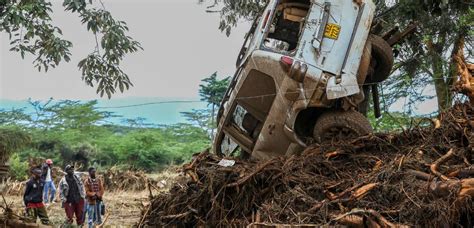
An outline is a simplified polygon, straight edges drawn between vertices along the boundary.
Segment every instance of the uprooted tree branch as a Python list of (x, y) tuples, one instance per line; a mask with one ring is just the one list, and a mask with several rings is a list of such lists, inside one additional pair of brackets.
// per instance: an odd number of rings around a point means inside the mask
[(197, 155), (191, 163), (184, 166), (184, 170), (190, 178), (177, 183), (168, 194), (159, 195), (154, 198), (149, 208), (143, 214), (142, 226), (169, 225), (199, 225), (224, 226), (233, 225), (255, 227), (271, 227), (276, 224), (295, 224), (309, 226), (338, 225), (381, 227), (430, 226), (450, 226), (458, 224), (472, 224), (474, 188), (473, 158), (472, 154), (474, 143), (474, 108), (467, 104), (458, 103), (450, 110), (441, 114), (435, 124), (431, 121), (421, 122), (418, 126), (397, 134), (375, 134), (338, 145), (326, 144), (314, 145), (298, 156), (284, 157), (262, 162), (236, 160), (234, 167), (222, 167), (217, 164), (222, 158), (206, 152)]

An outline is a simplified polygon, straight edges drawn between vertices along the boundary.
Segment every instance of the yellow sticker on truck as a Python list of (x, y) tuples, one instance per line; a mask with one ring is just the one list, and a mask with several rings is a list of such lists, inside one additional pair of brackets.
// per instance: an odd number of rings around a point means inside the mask
[(341, 28), (340, 26), (336, 24), (328, 23), (326, 26), (324, 34), (324, 38), (325, 37), (336, 40), (338, 39)]

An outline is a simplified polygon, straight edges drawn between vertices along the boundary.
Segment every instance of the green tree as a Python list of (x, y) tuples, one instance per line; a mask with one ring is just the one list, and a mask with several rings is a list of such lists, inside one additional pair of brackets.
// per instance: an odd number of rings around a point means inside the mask
[(203, 129), (210, 135), (213, 127), (211, 121), (211, 111), (208, 109), (192, 109), (192, 111), (188, 112), (181, 112), (181, 114), (185, 117), (187, 121)]
[(88, 155), (95, 151), (93, 145), (103, 137), (110, 133), (106, 128), (100, 126), (106, 123), (108, 118), (114, 115), (110, 113), (101, 111), (96, 108), (97, 101), (93, 101), (83, 102), (66, 100), (62, 101), (55, 101), (51, 100), (44, 103), (37, 101), (29, 101), (36, 111), (32, 116), (32, 122), (25, 124), (33, 138), (32, 149), (28, 150), (26, 155), (39, 156), (53, 158), (63, 160), (70, 162), (75, 161), (82, 162), (85, 166), (89, 160)]
[[(51, 100), (46, 102), (30, 101), (36, 111), (31, 114), (25, 114), (22, 110), (0, 111), (0, 117), (5, 116), (9, 118), (0, 118), (2, 122), (15, 123), (10, 126), (0, 128), (0, 152), (6, 162), (5, 150), (9, 155), (14, 152), (18, 152), (16, 156), (10, 159), (10, 172), (20, 179), (24, 177), (25, 163), (20, 161), (30, 157), (35, 158), (41, 157), (54, 159), (55, 164), (62, 165), (73, 162), (79, 162), (85, 167), (89, 164), (95, 164), (106, 168), (112, 166), (117, 165), (123, 168), (133, 168), (151, 171), (155, 171), (171, 164), (180, 164), (189, 160), (193, 154), (209, 147), (210, 140), (205, 128), (190, 124), (178, 124), (169, 126), (145, 124), (143, 117), (127, 121), (129, 126), (118, 125), (106, 122), (108, 118), (116, 115), (112, 113), (99, 111), (96, 107), (97, 101), (84, 102), (74, 101), (58, 101)], [(24, 116), (28, 116), (24, 121), (14, 122), (17, 116)], [(27, 144), (26, 148), (21, 146)]]
[(222, 100), (225, 95), (227, 88), (230, 82), (229, 76), (221, 80), (217, 79), (217, 72), (216, 72), (201, 81), (205, 84), (200, 84), (199, 95), (201, 96), (201, 100), (207, 102), (210, 107), (211, 105), (211, 135), (213, 135), (213, 131), (215, 127), (215, 112), (217, 108), (219, 108), (220, 104)]
[[(0, 181), (2, 181), (4, 177), (8, 174), (8, 170), (9, 169), (5, 170), (5, 165), (8, 161), (11, 155), (12, 154), (17, 151), (29, 144), (31, 140), (30, 135), (26, 132), (15, 127), (2, 127), (0, 130)], [(18, 166), (13, 166), (16, 168)]]
[(23, 181), (27, 179), (28, 177), (28, 162), (24, 159), (21, 158), (19, 154), (14, 154), (10, 157), (9, 164), (9, 170), (10, 176), (14, 179), (19, 181)]
[(0, 125), (4, 126), (6, 125), (10, 125), (10, 126), (14, 125), (18, 125), (20, 123), (27, 123), (31, 122), (31, 116), (27, 114), (24, 113), (24, 108), (20, 109), (17, 109), (13, 108), (12, 110), (8, 110), (0, 109)]
[(28, 143), (31, 139), (29, 135), (23, 130), (19, 129), (15, 127), (3, 127), (1, 128), (0, 129), (0, 151), (2, 155), (11, 153), (12, 152), (19, 149)]
[[(131, 82), (127, 74), (120, 69), (120, 64), (126, 54), (132, 53), (142, 49), (140, 44), (127, 34), (128, 28), (125, 22), (114, 19), (110, 13), (99, 0), (100, 7), (96, 7), (91, 0), (63, 0), (64, 9), (72, 14), (77, 14), (81, 21), (96, 38), (96, 47), (89, 55), (79, 62), (78, 66), (87, 85), (97, 88), (97, 92), (102, 97), (105, 93), (109, 97), (118, 90), (122, 92), (132, 86)], [(51, 16), (52, 12), (52, 1), (44, 0), (0, 0), (0, 32), (4, 32), (9, 35), (11, 50), (19, 53), (23, 59), (27, 53), (36, 57), (33, 64), (40, 71), (55, 67), (62, 61), (70, 62), (71, 56), (70, 48), (74, 45), (69, 41), (62, 38), (62, 30), (53, 24)]]
[(140, 117), (136, 117), (138, 118), (129, 118), (122, 120), (123, 123), (132, 128), (147, 128), (155, 126), (153, 125), (155, 124), (148, 123), (146, 122), (146, 118)]
[[(382, 17), (389, 27), (397, 25), (403, 27), (413, 22), (418, 23), (417, 32), (404, 43), (397, 47), (398, 58), (392, 77), (384, 83), (387, 99), (390, 104), (403, 97), (410, 97), (407, 105), (415, 106), (421, 100), (430, 99), (424, 95), (424, 91), (428, 85), (434, 86), (439, 110), (444, 110), (451, 107), (453, 99), (452, 86), (457, 77), (453, 58), (458, 52), (468, 51), (467, 60), (472, 58), (474, 18), (474, 10), (471, 3), (464, 1), (444, 1), (440, 0), (424, 1), (400, 0), (396, 6)], [(465, 43), (465, 50), (462, 49)]]
[(55, 102), (52, 100), (42, 103), (39, 101), (33, 101), (29, 100), (30, 105), (35, 109), (35, 113), (33, 116), (33, 125), (39, 128), (42, 128), (46, 130), (53, 129), (62, 130), (67, 129), (71, 129), (87, 131), (90, 130), (100, 124), (104, 124), (108, 118), (116, 116), (111, 113), (104, 111), (99, 111), (96, 107), (98, 101), (94, 100), (85, 102), (68, 100), (64, 100)]

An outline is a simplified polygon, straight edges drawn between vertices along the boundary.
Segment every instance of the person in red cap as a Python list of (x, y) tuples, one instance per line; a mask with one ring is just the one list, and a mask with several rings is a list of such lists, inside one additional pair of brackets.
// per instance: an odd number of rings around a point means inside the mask
[(43, 201), (46, 205), (49, 202), (53, 203), (56, 192), (56, 188), (54, 183), (53, 174), (53, 170), (52, 168), (53, 162), (51, 159), (47, 159), (43, 165), (42, 168), (42, 177), (41, 175), (42, 181), (43, 179), (45, 183), (43, 195)]

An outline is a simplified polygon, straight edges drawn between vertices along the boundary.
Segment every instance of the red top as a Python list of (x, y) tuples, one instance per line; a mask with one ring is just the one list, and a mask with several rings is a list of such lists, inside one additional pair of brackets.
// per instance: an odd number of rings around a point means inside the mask
[(44, 205), (41, 201), (40, 203), (28, 203), (27, 208), (39, 208), (44, 207)]

